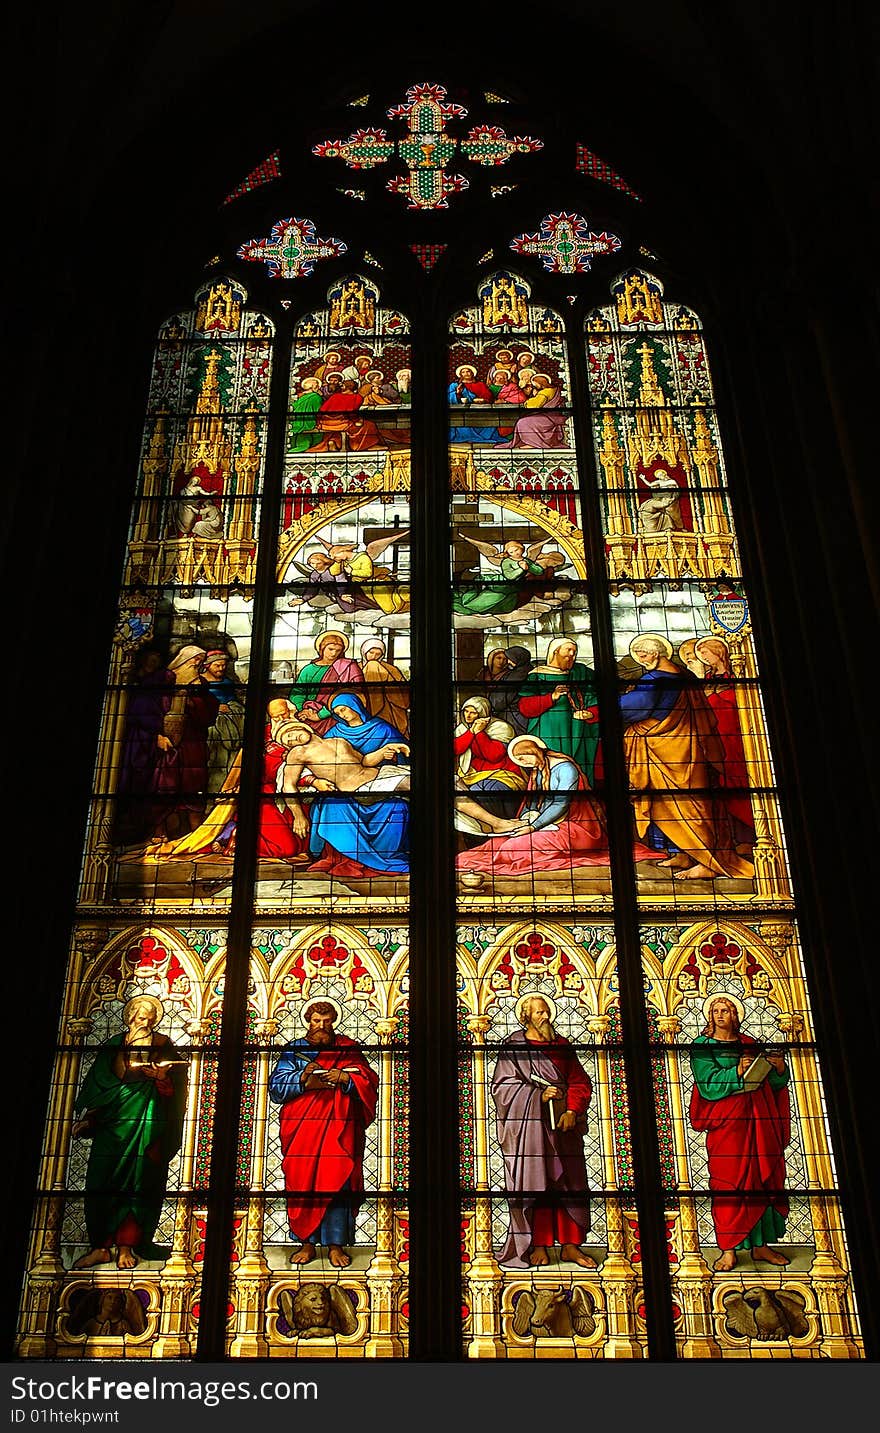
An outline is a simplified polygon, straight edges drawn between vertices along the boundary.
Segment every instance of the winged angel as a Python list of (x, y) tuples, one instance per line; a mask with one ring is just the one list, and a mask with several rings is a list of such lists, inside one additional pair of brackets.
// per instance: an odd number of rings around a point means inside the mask
[(295, 560), (293, 566), (309, 580), (307, 586), (289, 600), (288, 606), (333, 607), (341, 613), (375, 611), (388, 615), (409, 612), (409, 587), (399, 581), (390, 567), (378, 563), (384, 551), (408, 537), (409, 529), (403, 529), (366, 543), (353, 542), (330, 542), (318, 535), (317, 539), (322, 547), (307, 554), (305, 564)]
[[(565, 598), (565, 592), (544, 586), (567, 561), (563, 553), (556, 548), (543, 552), (550, 539), (546, 538), (526, 546), (523, 542), (513, 539), (506, 541), (502, 546), (469, 536), (460, 530), (458, 536), (475, 548), (494, 567), (501, 570), (498, 578), (491, 575), (481, 579), (470, 579), (453, 594), (453, 610), (457, 615), (471, 619), (503, 617), (511, 621), (519, 621), (559, 605)], [(478, 620), (460, 625), (496, 625)], [(472, 563), (464, 572), (469, 574), (473, 569)]]

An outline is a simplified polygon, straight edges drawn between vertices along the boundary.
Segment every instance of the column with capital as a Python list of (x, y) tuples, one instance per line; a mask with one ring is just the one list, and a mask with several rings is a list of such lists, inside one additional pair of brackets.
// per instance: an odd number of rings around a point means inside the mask
[(712, 1295), (712, 1273), (702, 1253), (699, 1237), (696, 1203), (690, 1191), (691, 1180), (685, 1144), (688, 1121), (683, 1105), (680, 1051), (677, 1044), (682, 1022), (676, 1015), (657, 1015), (659, 1035), (667, 1047), (665, 1058), (667, 1062), (677, 1184), (680, 1191), (678, 1202), (681, 1260), (672, 1284), (680, 1300), (684, 1318), (684, 1339), (681, 1352), (683, 1358), (718, 1358), (723, 1355), (714, 1333), (711, 1303)]
[(273, 1053), (269, 1042), (278, 1034), (278, 1020), (270, 1018), (255, 1022), (254, 1032), (260, 1048), (256, 1060), (253, 1121), (254, 1135), (250, 1188), (246, 1210), (243, 1255), (236, 1267), (234, 1280), (235, 1330), (228, 1356), (242, 1358), (266, 1358), (270, 1352), (265, 1334), (265, 1304), (271, 1271), (265, 1256), (263, 1239), (265, 1204), (266, 1136), (267, 1132), (269, 1068)]
[(367, 1270), (367, 1279), (370, 1296), (370, 1332), (365, 1347), (365, 1356), (375, 1358), (401, 1357), (405, 1351), (398, 1330), (398, 1306), (401, 1278), (400, 1265), (394, 1253), (393, 1151), (391, 1143), (393, 1132), (393, 1088), (394, 1074), (391, 1041), (398, 1024), (397, 1017), (379, 1018), (374, 1025), (380, 1044), (379, 1120), (378, 1173), (375, 1252)]
[(612, 1021), (608, 1014), (588, 1016), (586, 1023), (589, 1034), (596, 1042), (596, 1084), (595, 1097), (598, 1103), (601, 1134), (600, 1141), (606, 1202), (607, 1254), (600, 1267), (600, 1278), (606, 1302), (607, 1337), (604, 1346), (604, 1357), (617, 1360), (642, 1359), (644, 1350), (636, 1332), (635, 1296), (637, 1277), (626, 1251), (623, 1215), (620, 1201), (614, 1154), (614, 1115), (612, 1099), (612, 1073), (607, 1041)]
[[(777, 1025), (786, 1043), (785, 1055), (790, 1068), (796, 1108), (799, 1114), (815, 1248), (810, 1268), (810, 1279), (820, 1313), (822, 1351), (832, 1359), (850, 1359), (862, 1356), (852, 1337), (852, 1326), (847, 1302), (848, 1280), (845, 1249), (839, 1241), (839, 1227), (833, 1227), (829, 1219), (828, 1196), (818, 1191), (834, 1187), (835, 1177), (828, 1153), (825, 1119), (821, 1098), (821, 1085), (814, 1049), (800, 1044), (804, 1034), (805, 1020), (801, 1011), (789, 1010), (777, 1015)], [(780, 940), (791, 927), (779, 926)]]
[(184, 1138), (180, 1154), (180, 1176), (174, 1200), (175, 1208), (171, 1252), (163, 1268), (161, 1278), (162, 1293), (159, 1330), (151, 1351), (153, 1357), (189, 1357), (192, 1352), (192, 1342), (189, 1330), (190, 1314), (198, 1276), (191, 1255), (193, 1185), (199, 1102), (202, 1078), (203, 1058), (201, 1045), (210, 1028), (208, 1019), (192, 1018), (186, 1022), (186, 1029), (192, 1041), (188, 1066), (187, 1104), (184, 1127)]
[(475, 1216), (474, 1227), (474, 1254), (466, 1273), (473, 1334), (468, 1342), (468, 1356), (473, 1359), (506, 1357), (506, 1347), (499, 1334), (501, 1274), (492, 1246), (492, 1202), (490, 1194), (488, 1129), (489, 1107), (485, 1037), (492, 1024), (492, 1016), (477, 1014), (468, 1017), (467, 1026), (472, 1044), (474, 1099)]

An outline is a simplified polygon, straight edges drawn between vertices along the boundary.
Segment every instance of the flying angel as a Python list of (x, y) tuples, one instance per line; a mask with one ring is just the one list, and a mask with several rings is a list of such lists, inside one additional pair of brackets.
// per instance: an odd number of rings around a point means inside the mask
[(409, 590), (399, 583), (389, 567), (377, 567), (377, 562), (385, 550), (409, 536), (409, 529), (403, 529), (368, 543), (346, 542), (329, 542), (319, 535), (317, 539), (324, 548), (330, 561), (329, 572), (335, 576), (341, 576), (345, 581), (362, 586), (368, 584), (367, 589), (373, 605), (388, 613), (407, 610), (409, 605)]
[(499, 546), (490, 542), (470, 537), (459, 530), (458, 535), (475, 548), (492, 564), (501, 568), (503, 576), (515, 579), (523, 577), (543, 577), (549, 575), (557, 568), (566, 565), (567, 559), (557, 548), (545, 553), (541, 551), (551, 539), (547, 537), (527, 546), (521, 541), (512, 539)]

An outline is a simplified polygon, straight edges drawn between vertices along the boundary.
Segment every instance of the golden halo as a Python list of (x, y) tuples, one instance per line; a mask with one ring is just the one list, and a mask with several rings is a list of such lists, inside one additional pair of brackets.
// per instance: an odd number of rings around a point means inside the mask
[(349, 645), (349, 639), (341, 632), (334, 630), (327, 630), (315, 642), (315, 648), (316, 652), (320, 657), (322, 648), (330, 638), (334, 638), (342, 642), (343, 646), (343, 652), (347, 650)]
[(646, 639), (650, 639), (660, 644), (667, 659), (671, 658), (673, 650), (671, 643), (663, 634), (654, 632), (645, 632), (640, 634), (633, 638), (629, 645), (628, 651), (631, 656), (638, 660), (633, 651), (634, 646), (638, 643)]
[(722, 999), (728, 1002), (733, 1006), (737, 1013), (741, 1025), (745, 1019), (745, 1009), (743, 1004), (737, 997), (725, 992), (716, 992), (707, 997), (703, 1004), (703, 1013), (707, 1024), (711, 1023), (711, 1007), (717, 1001)]
[(335, 1000), (328, 996), (324, 995), (315, 995), (307, 1000), (303, 1005), (300, 1017), (303, 1024), (308, 1025), (308, 1021), (306, 1017), (306, 1013), (314, 1004), (323, 1003), (331, 1005), (335, 1013), (335, 1022), (339, 1022), (342, 1018), (342, 1012), (341, 1008)]
[(130, 1012), (133, 1006), (142, 1002), (148, 1002), (152, 1007), (156, 1014), (156, 1023), (157, 1025), (164, 1015), (164, 1007), (162, 1002), (158, 997), (147, 994), (139, 994), (130, 998), (125, 1005), (123, 1012), (123, 1018), (127, 1027), (130, 1020)]
[(522, 1011), (522, 1007), (525, 1001), (537, 998), (542, 999), (547, 1006), (550, 1013), (551, 1022), (555, 1021), (557, 1012), (556, 1005), (552, 998), (538, 991), (530, 991), (521, 995), (518, 999), (516, 1003), (515, 1009), (518, 1022), (523, 1025)]

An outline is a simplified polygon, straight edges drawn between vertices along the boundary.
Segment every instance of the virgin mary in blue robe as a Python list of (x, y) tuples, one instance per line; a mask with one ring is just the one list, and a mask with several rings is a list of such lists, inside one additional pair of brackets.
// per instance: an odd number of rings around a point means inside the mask
[[(326, 843), (339, 857), (356, 862), (369, 870), (389, 874), (402, 874), (408, 872), (408, 837), (409, 809), (406, 801), (388, 795), (370, 794), (367, 786), (363, 796), (326, 794), (315, 798), (312, 808), (310, 851), (314, 857), (321, 857)], [(399, 730), (383, 719), (369, 716), (361, 700), (350, 693), (340, 693), (328, 704), (337, 717), (333, 725), (324, 733), (325, 739), (341, 738), (365, 755), (375, 752), (388, 743), (404, 744)], [(397, 754), (390, 763), (383, 762), (376, 770), (378, 775), (389, 764), (406, 765), (406, 754)], [(350, 722), (342, 718), (341, 709), (347, 709), (361, 718), (359, 722)]]

